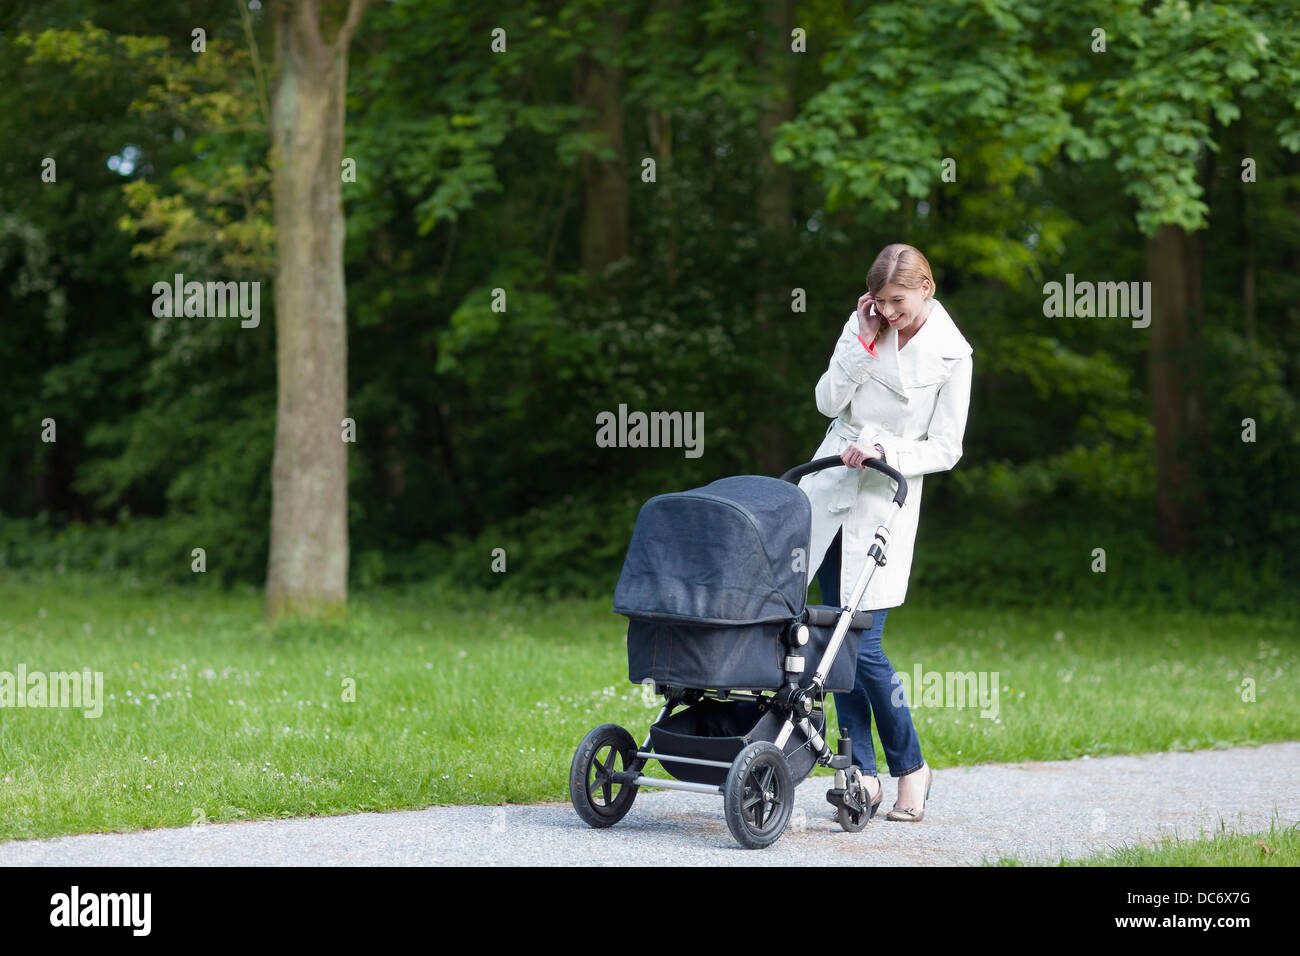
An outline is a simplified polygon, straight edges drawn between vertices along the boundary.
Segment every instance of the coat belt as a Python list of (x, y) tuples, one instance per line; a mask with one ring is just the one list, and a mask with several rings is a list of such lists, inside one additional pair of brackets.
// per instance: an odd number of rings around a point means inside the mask
[(856, 443), (860, 435), (860, 431), (852, 429), (842, 418), (838, 417), (832, 420), (828, 429), (828, 433), (832, 431), (842, 438), (851, 443)]
[[(841, 512), (852, 508), (856, 500), (860, 481), (863, 473), (860, 469), (856, 469), (846, 468), (836, 469), (828, 489), (829, 495), (826, 506), (830, 512)], [(828, 427), (827, 434), (833, 433), (850, 443), (858, 442), (860, 432), (851, 428), (844, 420), (838, 417), (833, 419)]]

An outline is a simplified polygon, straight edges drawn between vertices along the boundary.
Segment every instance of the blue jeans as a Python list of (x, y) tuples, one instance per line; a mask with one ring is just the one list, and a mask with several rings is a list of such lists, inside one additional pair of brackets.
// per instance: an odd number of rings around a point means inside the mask
[[(919, 770), (923, 762), (920, 746), (899, 678), (883, 652), (882, 633), (888, 609), (872, 610), (873, 628), (862, 635), (858, 656), (855, 685), (851, 693), (835, 693), (834, 698), (841, 735), (851, 737), (853, 762), (866, 774), (876, 775), (876, 762), (871, 730), (873, 707), (880, 736), (892, 777), (900, 777)], [(840, 606), (842, 531), (836, 534), (816, 575), (825, 605)]]

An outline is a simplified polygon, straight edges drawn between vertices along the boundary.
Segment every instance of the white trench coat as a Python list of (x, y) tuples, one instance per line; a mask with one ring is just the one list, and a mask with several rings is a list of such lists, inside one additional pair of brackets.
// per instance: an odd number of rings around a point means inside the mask
[(858, 340), (856, 311), (846, 321), (826, 371), (815, 388), (818, 411), (833, 419), (813, 458), (840, 455), (851, 442), (867, 450), (877, 443), (884, 449), (886, 462), (907, 477), (908, 493), (904, 507), (893, 506), (894, 482), (875, 470), (835, 466), (804, 477), (799, 483), (812, 503), (812, 524), (808, 559), (810, 575), (819, 567), (838, 529), (843, 526), (840, 596), (846, 605), (865, 562), (876, 529), (896, 509), (885, 565), (877, 569), (858, 608), (866, 609), (894, 608), (905, 601), (922, 496), (922, 475), (952, 469), (961, 456), (971, 388), (972, 349), (937, 299), (923, 326), (900, 351), (897, 332), (890, 328), (877, 344), (874, 358)]

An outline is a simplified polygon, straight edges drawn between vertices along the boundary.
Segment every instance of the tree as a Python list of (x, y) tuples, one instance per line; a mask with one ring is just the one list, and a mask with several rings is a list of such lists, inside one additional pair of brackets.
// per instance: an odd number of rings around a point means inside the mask
[(628, 188), (623, 124), (624, 108), (623, 100), (624, 88), (623, 69), (617, 50), (625, 31), (626, 17), (619, 9), (611, 7), (597, 11), (593, 18), (596, 28), (592, 31), (593, 45), (575, 60), (573, 75), (574, 102), (591, 112), (583, 127), (600, 138), (599, 151), (583, 155), (581, 166), (583, 187), (581, 243), (583, 268), (594, 275), (629, 253)]
[[(792, 242), (793, 178), (789, 165), (777, 163), (772, 154), (772, 136), (779, 125), (794, 118), (794, 54), (791, 50), (791, 35), (794, 24), (794, 0), (766, 0), (765, 7), (765, 28), (756, 58), (770, 84), (758, 117), (759, 163), (756, 201), (758, 224), (764, 234), (767, 257), (762, 273), (768, 281), (760, 287), (755, 304), (755, 324), (760, 336), (781, 341), (784, 318), (790, 315), (789, 291), (781, 288), (782, 254)], [(795, 463), (793, 435), (774, 407), (788, 398), (777, 388), (764, 389), (758, 406), (761, 440), (755, 451), (758, 472), (778, 476)], [(784, 383), (791, 373), (788, 348), (779, 348), (771, 374)]]
[[(1268, 3), (1236, 2), (1210, 6), (1169, 0), (1146, 8), (1119, 3), (1114, 53), (1122, 69), (1100, 84), (1091, 108), (1096, 133), (1106, 141), (1115, 169), (1122, 174), (1126, 193), (1137, 201), (1136, 221), (1146, 238), (1147, 270), (1151, 285), (1148, 387), (1155, 438), (1157, 528), (1161, 546), (1173, 553), (1188, 548), (1191, 516), (1202, 508), (1206, 495), (1194, 466), (1204, 450), (1204, 389), (1192, 366), (1200, 345), (1202, 299), (1201, 249), (1208, 220), (1203, 171), (1220, 148), (1224, 128), (1242, 118), (1241, 104), (1279, 93), (1293, 100), (1295, 18)], [(1298, 148), (1292, 125), (1290, 149)], [(1288, 139), (1287, 129), (1279, 128), (1282, 142)]]
[(340, 610), (346, 601), (349, 551), (347, 520), (347, 447), (341, 437), (347, 402), (346, 300), (343, 263), (344, 224), (341, 191), (348, 47), (361, 19), (366, 0), (347, 0), (346, 15), (330, 41), (326, 23), (337, 18), (342, 4), (313, 0), (279, 0), (272, 11), (278, 72), (271, 107), (274, 214), (277, 240), (276, 303), (278, 392), (266, 606), (269, 619), (290, 612), (320, 613)]

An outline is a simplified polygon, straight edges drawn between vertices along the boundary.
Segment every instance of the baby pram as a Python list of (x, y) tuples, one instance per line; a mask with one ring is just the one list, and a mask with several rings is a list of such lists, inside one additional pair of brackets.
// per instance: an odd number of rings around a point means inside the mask
[[(732, 476), (689, 491), (655, 496), (641, 507), (615, 594), (614, 611), (629, 618), (627, 641), (630, 681), (652, 687), (665, 700), (643, 744), (617, 724), (604, 724), (585, 735), (571, 764), (570, 795), (576, 812), (591, 827), (609, 827), (625, 816), (642, 786), (721, 794), (729, 832), (746, 848), (764, 848), (779, 839), (791, 816), (795, 788), (819, 763), (835, 769), (834, 785), (826, 794), (844, 831), (860, 831), (872, 816), (862, 774), (851, 762), (851, 740), (840, 736), (835, 754), (826, 741), (825, 693), (852, 690), (862, 630), (872, 628), (871, 614), (855, 610), (876, 568), (885, 563), (892, 521), (906, 500), (906, 479), (876, 458), (864, 463), (896, 482), (893, 505), (869, 549), (869, 557), (845, 607), (806, 606), (811, 511), (808, 497), (795, 483), (806, 474), (844, 464), (835, 456), (801, 464), (778, 479), (761, 476)], [(671, 778), (645, 775), (649, 761), (657, 761)]]

